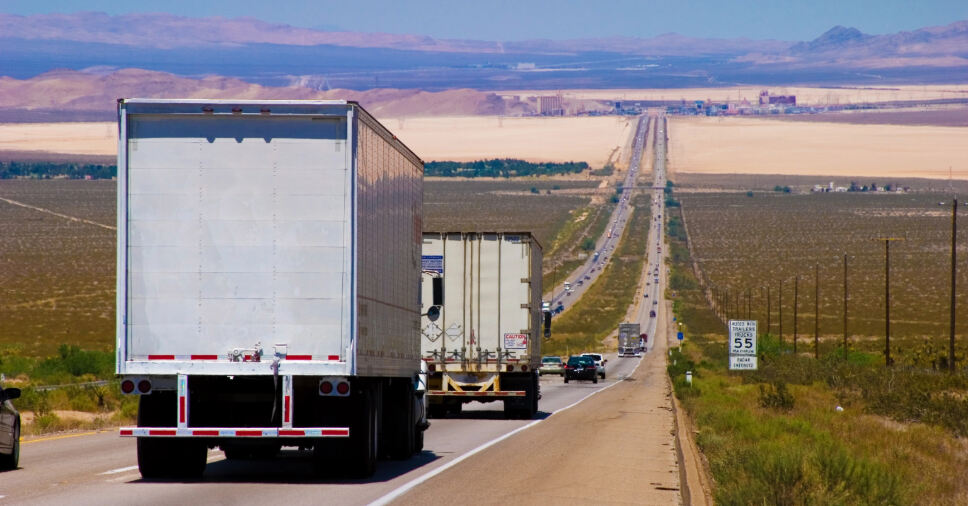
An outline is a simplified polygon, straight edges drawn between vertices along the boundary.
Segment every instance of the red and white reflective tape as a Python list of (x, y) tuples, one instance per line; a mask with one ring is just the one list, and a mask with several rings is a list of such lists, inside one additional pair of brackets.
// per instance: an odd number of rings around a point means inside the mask
[[(214, 354), (193, 354), (189, 355), (171, 354), (149, 354), (142, 360), (155, 361), (219, 361), (220, 357)], [(283, 359), (294, 361), (312, 361), (316, 360), (323, 361), (333, 361), (337, 362), (341, 360), (340, 355), (328, 355), (325, 360), (321, 358), (316, 358), (312, 355), (305, 355), (289, 354)], [(250, 353), (243, 356), (243, 362), (250, 362), (254, 359)], [(230, 361), (226, 355), (221, 361)]]
[(528, 394), (524, 391), (482, 391), (455, 391), (435, 390), (431, 390), (427, 393), (432, 396), (469, 396), (492, 397), (503, 397), (507, 396), (518, 397), (523, 397)]
[(264, 438), (287, 437), (349, 437), (349, 428), (341, 427), (294, 428), (290, 429), (282, 428), (158, 428), (136, 427), (122, 427), (118, 433), (123, 437), (219, 437), (223, 438), (242, 437)]

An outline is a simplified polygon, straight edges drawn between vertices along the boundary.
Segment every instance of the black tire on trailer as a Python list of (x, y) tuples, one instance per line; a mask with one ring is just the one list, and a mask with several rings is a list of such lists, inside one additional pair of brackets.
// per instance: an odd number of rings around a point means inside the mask
[(569, 381), (568, 377), (566, 376), (564, 376), (564, 383), (568, 383)]
[(429, 404), (427, 408), (428, 418), (442, 418), (446, 415), (446, 411), (442, 403), (435, 404)]
[(353, 389), (351, 396), (358, 396), (352, 407), (353, 411), (350, 425), (350, 437), (329, 440), (325, 439), (318, 440), (314, 447), (314, 465), (318, 473), (334, 474), (354, 478), (367, 478), (375, 472), (378, 453), (378, 419), (380, 415), (374, 389), (367, 385)]
[(381, 445), (385, 450), (385, 454), (389, 459), (402, 460), (409, 458), (414, 452), (414, 442), (416, 422), (414, 414), (414, 393), (413, 384), (407, 378), (392, 380), (384, 390), (383, 407), (383, 440)]
[[(207, 461), (207, 447), (204, 443), (190, 439), (162, 437), (143, 437), (137, 439), (137, 458), (139, 470), (144, 478), (153, 479), (196, 479), (202, 477)], [(160, 391), (139, 397), (138, 427), (176, 427), (175, 392)]]
[(424, 447), (424, 430), (418, 427), (414, 427), (414, 454), (418, 454), (422, 452)]
[(189, 440), (176, 440), (165, 438), (151, 438), (146, 437), (137, 439), (137, 457), (139, 470), (145, 479), (199, 479), (204, 472), (207, 460), (207, 446), (200, 442)]
[(19, 465), (20, 445), (20, 420), (18, 418), (14, 426), (12, 447), (10, 455), (4, 455), (0, 454), (0, 469), (7, 470), (13, 470), (17, 469)]
[(540, 379), (537, 375), (533, 375), (533, 403), (531, 411), (531, 417), (529, 418), (534, 418), (537, 414), (539, 410), (540, 388)]

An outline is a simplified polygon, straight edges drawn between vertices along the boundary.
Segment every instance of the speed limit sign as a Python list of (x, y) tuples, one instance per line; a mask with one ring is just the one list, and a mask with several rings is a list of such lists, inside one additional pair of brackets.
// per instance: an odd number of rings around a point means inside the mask
[(757, 322), (754, 320), (729, 320), (729, 352), (730, 356), (756, 356), (757, 348), (757, 330), (756, 332)]

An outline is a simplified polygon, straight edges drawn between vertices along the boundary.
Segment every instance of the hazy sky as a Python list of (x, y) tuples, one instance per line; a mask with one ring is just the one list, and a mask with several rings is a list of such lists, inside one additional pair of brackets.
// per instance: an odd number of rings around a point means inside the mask
[(835, 25), (854, 26), (866, 33), (879, 34), (914, 29), (968, 19), (968, 0), (584, 0), (247, 0), (169, 0), (154, 2), (139, 2), (128, 0), (2, 0), (0, 12), (22, 15), (59, 12), (102, 11), (113, 15), (137, 12), (164, 12), (184, 16), (252, 17), (267, 21), (330, 30), (423, 34), (441, 38), (458, 38), (491, 40), (556, 39), (617, 36), (649, 37), (670, 32), (699, 37), (746, 37), (759, 39), (810, 40)]

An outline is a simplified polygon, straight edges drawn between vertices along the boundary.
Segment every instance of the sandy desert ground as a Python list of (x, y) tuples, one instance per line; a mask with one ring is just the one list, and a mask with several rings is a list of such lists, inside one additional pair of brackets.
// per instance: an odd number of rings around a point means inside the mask
[(0, 124), (0, 151), (40, 151), (88, 155), (117, 155), (117, 124), (109, 122), (90, 123), (40, 123)]
[[(517, 158), (533, 161), (584, 161), (596, 168), (602, 167), (615, 149), (625, 144), (631, 128), (629, 118), (608, 117), (518, 118), (500, 118), (493, 116), (467, 116), (394, 119), (380, 118), (385, 125), (424, 160), (448, 160), (465, 161), (489, 158)], [(37, 123), (33, 124), (0, 124), (0, 151), (68, 153), (95, 155), (114, 155), (117, 151), (117, 126), (112, 123)]]
[(943, 179), (949, 177), (949, 166), (954, 179), (968, 179), (968, 128), (954, 127), (884, 125), (859, 125), (824, 123), (806, 123), (744, 118), (689, 118), (673, 117), (670, 121), (670, 172), (713, 173), (832, 175), (875, 177), (918, 177)]
[[(951, 85), (897, 86), (879, 88), (867, 87), (818, 88), (802, 87), (750, 86), (716, 88), (652, 89), (570, 90), (561, 90), (564, 99), (617, 100), (687, 100), (738, 101), (744, 99), (756, 104), (760, 92), (765, 89), (774, 95), (796, 95), (798, 105), (839, 105), (857, 103), (904, 101), (916, 101), (940, 99), (968, 99), (968, 85), (962, 84)], [(527, 97), (555, 94), (558, 90), (548, 91), (500, 91), (498, 95)]]
[(460, 117), (408, 118), (404, 120), (382, 119), (385, 125), (420, 156), (426, 160), (444, 160), (467, 161), (489, 158), (517, 158), (533, 161), (563, 162), (568, 161), (584, 161), (596, 168), (602, 167), (615, 149), (624, 145), (630, 133), (632, 122), (627, 118), (612, 117), (502, 118), (490, 116)]

